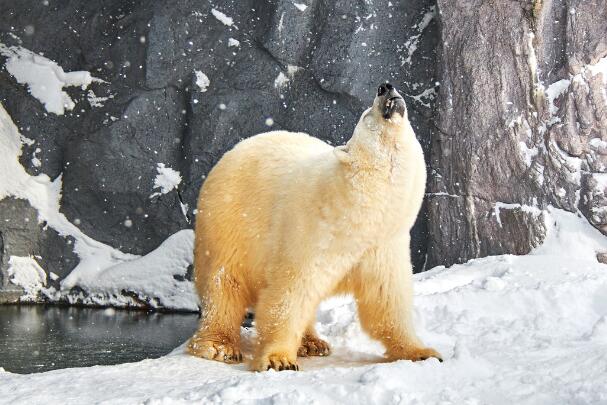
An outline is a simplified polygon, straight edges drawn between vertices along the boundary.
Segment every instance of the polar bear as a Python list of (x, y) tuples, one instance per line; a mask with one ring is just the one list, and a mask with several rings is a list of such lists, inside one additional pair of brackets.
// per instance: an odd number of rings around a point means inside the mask
[(426, 169), (422, 150), (409, 123), (404, 100), (391, 84), (380, 85), (372, 106), (364, 112), (347, 144), (335, 148), (307, 134), (277, 131), (260, 134), (242, 141), (224, 155), (208, 175), (199, 195), (195, 233), (195, 284), (203, 305), (200, 327), (188, 343), (187, 350), (192, 355), (231, 363), (243, 361), (240, 346), (240, 326), (248, 307), (254, 308), (258, 338), (251, 364), (251, 370), (298, 370), (297, 356), (329, 355), (329, 345), (317, 336), (314, 328), (316, 308), (323, 299), (338, 294), (354, 294), (362, 327), (373, 338), (383, 342), (388, 359), (423, 360), (432, 357), (441, 358), (438, 352), (423, 345), (414, 332), (412, 316), (412, 267), (410, 257), (410, 232), (422, 203), (426, 180)]

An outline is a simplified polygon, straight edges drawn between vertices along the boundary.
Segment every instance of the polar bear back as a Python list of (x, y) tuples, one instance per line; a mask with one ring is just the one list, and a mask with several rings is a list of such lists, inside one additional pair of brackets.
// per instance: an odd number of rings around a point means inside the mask
[[(270, 250), (281, 250), (280, 244), (288, 245), (307, 242), (293, 240), (290, 236), (304, 238), (318, 234), (308, 227), (317, 225), (311, 221), (317, 205), (324, 182), (330, 183), (330, 178), (339, 164), (333, 153), (333, 147), (320, 140), (303, 133), (295, 133), (284, 131), (273, 131), (245, 139), (224, 155), (209, 174), (200, 193), (196, 226), (197, 240), (197, 254), (213, 253), (212, 257), (233, 257), (237, 266), (246, 266), (250, 272), (258, 272), (268, 264), (264, 262), (270, 255)], [(256, 279), (264, 278), (262, 274), (250, 274)], [(285, 226), (293, 228), (285, 231)]]

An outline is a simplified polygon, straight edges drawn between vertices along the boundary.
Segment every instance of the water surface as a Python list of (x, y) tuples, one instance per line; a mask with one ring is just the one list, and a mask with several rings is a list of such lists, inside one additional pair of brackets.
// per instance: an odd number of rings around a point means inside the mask
[(198, 322), (198, 314), (168, 313), (160, 313), (139, 311), (32, 305), (33, 306), (0, 305), (0, 367), (15, 373), (32, 373), (62, 368), (118, 364), (163, 356), (188, 339), (196, 329)]

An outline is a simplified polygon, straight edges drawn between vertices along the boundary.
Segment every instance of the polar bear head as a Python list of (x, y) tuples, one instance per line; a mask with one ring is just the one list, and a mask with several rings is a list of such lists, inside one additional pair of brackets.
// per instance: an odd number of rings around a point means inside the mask
[(372, 106), (363, 112), (357, 124), (351, 139), (346, 146), (335, 148), (335, 153), (341, 161), (347, 162), (353, 160), (349, 152), (358, 149), (365, 149), (373, 154), (381, 155), (380, 151), (385, 152), (386, 146), (391, 147), (408, 136), (413, 136), (408, 119), (406, 106), (403, 98), (390, 83), (384, 83), (379, 86)]
[(407, 111), (404, 99), (390, 83), (384, 83), (379, 86), (372, 106), (364, 112), (361, 116), (355, 132), (356, 135), (357, 130), (377, 134), (378, 132), (385, 136), (394, 135), (402, 130), (406, 123), (408, 123)]

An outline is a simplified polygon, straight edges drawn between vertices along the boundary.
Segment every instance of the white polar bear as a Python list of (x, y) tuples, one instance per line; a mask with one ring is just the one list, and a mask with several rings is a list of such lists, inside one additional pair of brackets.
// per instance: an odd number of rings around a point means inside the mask
[(242, 141), (224, 156), (211, 171), (200, 192), (195, 233), (195, 283), (203, 304), (202, 320), (199, 329), (188, 343), (188, 353), (205, 358), (228, 362), (241, 362), (240, 325), (248, 307), (255, 307), (258, 340), (251, 365), (252, 370), (297, 370), (297, 355), (329, 355), (329, 345), (315, 335), (315, 312), (321, 300), (333, 295), (350, 293), (355, 296), (363, 329), (383, 343), (390, 359), (422, 360), (440, 356), (436, 351), (423, 345), (415, 334), (412, 319), (412, 269), (410, 257), (410, 232), (423, 200), (426, 178), (423, 153), (408, 120), (404, 100), (389, 83), (380, 86), (372, 107), (364, 111), (348, 144), (335, 148), (306, 134), (278, 131), (261, 134)]

